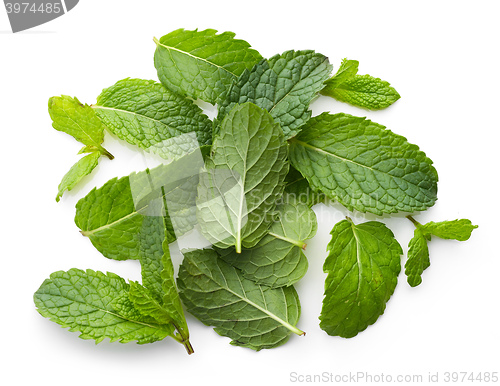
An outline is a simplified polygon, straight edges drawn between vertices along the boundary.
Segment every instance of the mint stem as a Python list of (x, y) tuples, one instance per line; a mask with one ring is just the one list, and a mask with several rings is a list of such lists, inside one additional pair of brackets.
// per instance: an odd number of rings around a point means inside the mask
[(174, 326), (178, 333), (178, 335), (176, 334), (172, 335), (173, 338), (180, 343), (183, 344), (188, 354), (190, 355), (194, 353), (194, 350), (189, 340), (189, 336), (185, 333), (183, 329), (179, 328), (177, 324), (173, 323)]
[(101, 146), (99, 150), (100, 150), (101, 154), (106, 156), (111, 160), (115, 159), (114, 158), (114, 156), (104, 148)]
[(415, 225), (415, 227), (419, 228), (419, 227), (423, 225), (416, 220), (410, 215), (405, 216)]
[(188, 339), (188, 341), (186, 341), (182, 342), (184, 346), (185, 347), (188, 354), (190, 355), (194, 353), (194, 350), (191, 344)]

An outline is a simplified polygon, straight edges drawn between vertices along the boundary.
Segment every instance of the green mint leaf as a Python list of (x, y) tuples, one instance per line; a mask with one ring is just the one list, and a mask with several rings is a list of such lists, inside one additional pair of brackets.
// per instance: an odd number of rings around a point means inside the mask
[(96, 166), (101, 155), (99, 152), (93, 152), (80, 159), (77, 163), (73, 165), (67, 173), (66, 173), (58, 187), (58, 193), (56, 197), (56, 201), (59, 202), (62, 196), (65, 191), (69, 191), (73, 189), (79, 181), (87, 175), (91, 173)]
[(473, 230), (479, 226), (473, 225), (469, 219), (463, 219), (450, 221), (434, 222), (430, 222), (423, 225), (419, 223), (410, 216), (407, 216), (415, 225), (414, 237), (410, 241), (408, 247), (408, 258), (405, 264), (405, 272), (409, 285), (413, 287), (418, 286), (422, 281), (421, 275), (430, 265), (429, 251), (427, 243), (431, 240), (432, 235), (445, 239), (452, 239), (460, 241), (465, 241), (469, 239)]
[(74, 165), (70, 169), (63, 178), (58, 188), (58, 193), (55, 200), (59, 202), (64, 192), (73, 189), (83, 177), (91, 173), (93, 169), (97, 166), (99, 157), (105, 155), (111, 159), (115, 158), (108, 151), (101, 146), (104, 139), (104, 126), (90, 106), (81, 104), (78, 99), (63, 95), (63, 96), (50, 98), (48, 105), (49, 114), (53, 122), (52, 125), (56, 130), (64, 132), (72, 136), (78, 141), (85, 145), (77, 154), (86, 153), (92, 153), (81, 159)]
[(306, 178), (296, 169), (292, 166), (290, 166), (290, 170), (285, 179), (285, 187), (284, 192), (289, 195), (293, 195), (298, 201), (307, 205), (311, 207), (316, 204), (326, 202), (327, 198), (325, 194), (314, 190), (310, 186)]
[(460, 241), (465, 241), (469, 239), (471, 235), (472, 231), (478, 227), (477, 225), (473, 225), (470, 220), (466, 219), (459, 219), (451, 221), (433, 222), (426, 223), (422, 227), (424, 232), (438, 237), (444, 239), (452, 239)]
[(310, 50), (304, 51), (288, 51), (280, 55), (273, 56), (270, 60), (263, 60), (254, 66), (251, 71), (245, 71), (231, 88), (226, 98), (219, 107), (219, 120), (237, 104), (251, 102), (264, 109), (269, 111), (274, 120), (280, 124), (287, 139), (297, 134), (300, 128), (311, 116), (309, 105), (323, 87), (323, 83), (331, 73), (332, 67), (325, 56)]
[(87, 339), (93, 339), (98, 343), (108, 337), (111, 342), (118, 341), (124, 343), (132, 341), (142, 344), (161, 340), (173, 333), (173, 326), (169, 324), (159, 324), (155, 320), (140, 313), (128, 299), (129, 291), (129, 285), (120, 277), (111, 273), (105, 274), (99, 271), (71, 269), (67, 272), (61, 271), (55, 272), (46, 280), (34, 294), (34, 302), (40, 314), (64, 327), (81, 333), (80, 338)]
[(297, 293), (293, 287), (283, 287), (274, 289), (256, 284), (251, 280), (244, 278), (238, 270), (220, 259), (215, 251), (209, 249), (192, 251), (184, 253), (184, 259), (179, 271), (178, 282), (181, 298), (188, 311), (205, 324), (212, 326), (217, 333), (232, 339), (231, 344), (250, 348), (256, 350), (276, 347), (286, 342), (292, 332), (302, 336), (303, 332), (295, 327), (300, 314), (300, 305)]
[(147, 209), (143, 207), (136, 208), (130, 187), (129, 177), (124, 177), (119, 179), (115, 178), (107, 182), (100, 189), (94, 189), (77, 203), (76, 208), (75, 223), (80, 228), (83, 235), (88, 237), (92, 243), (105, 257), (116, 260), (139, 259), (138, 237), (142, 226), (143, 217), (141, 213)]
[(402, 211), (410, 212), (424, 210), (434, 205), (437, 198), (437, 185), (438, 177), (430, 159), (415, 145), (409, 143), (404, 137), (394, 134), (383, 126), (366, 119), (341, 113), (333, 115), (324, 113), (309, 120), (298, 135), (290, 140), (290, 159), (292, 164), (306, 178), (313, 189), (323, 191), (330, 199), (338, 201), (349, 209), (378, 214)]
[(337, 75), (325, 82), (325, 87), (320, 93), (326, 96), (329, 96), (342, 102), (348, 103), (352, 105), (370, 110), (380, 110), (388, 107), (401, 98), (399, 93), (386, 81), (367, 75), (355, 75), (349, 78), (340, 73), (340, 77), (335, 78)]
[(343, 59), (340, 67), (336, 74), (325, 82), (327, 90), (333, 90), (345, 82), (354, 78), (358, 71), (359, 62), (356, 60), (351, 60)]
[(171, 258), (168, 242), (168, 233), (165, 233), (165, 237), (162, 245), (164, 253), (161, 260), (162, 268), (160, 275), (162, 282), (163, 297), (162, 302), (164, 306), (168, 311), (172, 322), (176, 328), (179, 334), (178, 339), (185, 346), (188, 353), (190, 354), (194, 352), (189, 340), (189, 332), (177, 286), (174, 274), (174, 269)]
[[(151, 292), (154, 298), (158, 303), (162, 303), (164, 293), (162, 285), (161, 271), (163, 270), (162, 260), (164, 253), (163, 244), (166, 230), (164, 224), (163, 218), (159, 216), (143, 216), (141, 228), (138, 232), (138, 246), (139, 250), (138, 254), (141, 267), (142, 284)], [(170, 234), (167, 238), (171, 239)]]
[(355, 336), (377, 320), (379, 316), (383, 314), (387, 302), (393, 293), (397, 283), (397, 277), (400, 271), (400, 257), (402, 250), (391, 231), (382, 222), (370, 221), (355, 226), (350, 220), (343, 220), (335, 225), (331, 233), (332, 239), (327, 247), (329, 254), (325, 261), (323, 269), (328, 275), (325, 282), (325, 294), (320, 319), (320, 327), (329, 334), (349, 338)]
[[(83, 235), (88, 237), (94, 246), (106, 257), (117, 260), (134, 259), (139, 259), (142, 247), (147, 248), (147, 243), (141, 246), (141, 232), (147, 232), (143, 237), (148, 237), (148, 224), (143, 230), (143, 221), (146, 216), (155, 216), (166, 217), (169, 242), (173, 242), (177, 237), (192, 229), (196, 222), (196, 196), (199, 177), (197, 173), (200, 166), (203, 162), (201, 155), (196, 153), (191, 153), (166, 165), (161, 165), (153, 169), (137, 173), (133, 173), (129, 176), (118, 179), (114, 178), (98, 189), (94, 189), (77, 203), (76, 208), (75, 223), (80, 228)], [(163, 198), (168, 201), (168, 212), (164, 211)]]
[(422, 281), (422, 274), (430, 265), (429, 253), (426, 236), (422, 229), (418, 228), (414, 232), (414, 236), (410, 241), (408, 245), (408, 258), (405, 264), (405, 273), (407, 276), (407, 281), (411, 287), (418, 286)]
[[(172, 310), (167, 307), (170, 305), (161, 304), (157, 301), (153, 293), (148, 290), (147, 288), (136, 282), (130, 282), (129, 298), (133, 305), (143, 316), (150, 317), (157, 323), (163, 326), (171, 326), (178, 329), (178, 321), (173, 319), (172, 318)], [(194, 352), (189, 342), (188, 336), (184, 341), (183, 336), (178, 336), (171, 333), (172, 337), (181, 343), (184, 344), (189, 354)], [(188, 330), (183, 330), (184, 334)], [(185, 325), (185, 321), (183, 318), (183, 322)]]
[(53, 122), (52, 127), (57, 130), (64, 132), (72, 136), (78, 141), (87, 146), (91, 146), (110, 158), (114, 158), (101, 145), (104, 139), (104, 126), (91, 107), (87, 105), (83, 105), (78, 99), (63, 95), (59, 97), (53, 97), (49, 99), (49, 114)]
[(169, 314), (157, 300), (152, 292), (138, 282), (130, 281), (129, 298), (136, 309), (143, 315), (153, 318), (158, 324), (168, 324), (172, 322)]
[(224, 32), (217, 35), (217, 30), (209, 29), (203, 31), (178, 29), (162, 37), (159, 41), (155, 39), (156, 49), (154, 56), (154, 63), (158, 73), (158, 78), (165, 87), (178, 94), (205, 101), (214, 104), (225, 94), (231, 85), (245, 69), (250, 69), (262, 59), (261, 55), (250, 47), (248, 43), (242, 40), (234, 39), (235, 34), (231, 32)]
[[(144, 216), (141, 230), (138, 236), (142, 279), (143, 285), (131, 283), (130, 299), (141, 312), (154, 318), (160, 323), (171, 323), (179, 333), (173, 337), (184, 345), (189, 354), (194, 352), (189, 341), (189, 332), (175, 282), (173, 266), (170, 256), (169, 243), (170, 232), (168, 231), (167, 216)], [(153, 203), (164, 208), (165, 204), (158, 200)]]
[(301, 279), (308, 270), (308, 261), (303, 251), (306, 246), (306, 241), (315, 235), (317, 228), (316, 214), (305, 204), (299, 202), (292, 196), (287, 196), (284, 203), (278, 206), (279, 218), (271, 227), (268, 234), (253, 248), (243, 250), (240, 255), (233, 249), (226, 249), (219, 252), (224, 261), (241, 270), (243, 276), (259, 284), (265, 285), (273, 288), (292, 285)]
[(266, 234), (274, 219), (273, 212), (278, 198), (283, 194), (284, 180), (290, 166), (287, 160), (288, 146), (281, 129), (268, 112), (251, 103), (246, 103), (234, 107), (225, 117), (221, 125), (220, 131), (212, 146), (212, 155), (205, 164), (206, 168), (200, 177), (197, 202), (197, 216), (202, 234), (214, 245), (221, 248), (226, 248), (234, 245), (239, 254), (242, 247), (251, 248)]
[(174, 159), (189, 152), (189, 145), (194, 148), (211, 143), (212, 129), (212, 123), (199, 107), (190, 100), (173, 93), (158, 83), (148, 80), (127, 78), (119, 81), (111, 87), (104, 89), (97, 99), (97, 104), (92, 107), (100, 119), (105, 123), (107, 128), (119, 138), (148, 151), (157, 154), (165, 159)]

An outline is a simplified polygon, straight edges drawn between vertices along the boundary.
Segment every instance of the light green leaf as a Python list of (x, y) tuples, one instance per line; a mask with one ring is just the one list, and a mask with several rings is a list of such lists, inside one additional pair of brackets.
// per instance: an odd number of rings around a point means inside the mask
[(114, 85), (104, 90), (97, 99), (97, 104), (92, 107), (101, 120), (106, 124), (107, 128), (121, 139), (148, 151), (157, 154), (165, 159), (174, 159), (192, 151), (202, 145), (211, 144), (212, 124), (207, 116), (203, 114), (201, 109), (190, 100), (173, 93), (166, 89), (159, 83), (149, 80), (127, 78), (119, 81)]
[(359, 64), (358, 60), (347, 60), (345, 57), (342, 61), (341, 65), (338, 70), (336, 74), (325, 82), (327, 90), (332, 90), (336, 88), (343, 83), (354, 78), (357, 73)]
[(209, 29), (203, 31), (178, 29), (162, 37), (159, 41), (155, 39), (157, 45), (154, 57), (154, 63), (158, 73), (158, 78), (165, 87), (178, 94), (205, 101), (214, 104), (225, 94), (230, 86), (245, 69), (250, 69), (262, 59), (261, 55), (250, 47), (248, 43), (242, 40), (234, 39), (235, 34), (231, 32), (226, 32), (216, 35), (217, 30)]
[(408, 258), (405, 264), (405, 273), (407, 276), (407, 280), (410, 286), (414, 287), (419, 285), (422, 281), (422, 277), (421, 276), (424, 270), (430, 266), (429, 252), (427, 242), (427, 238), (420, 228), (414, 230), (414, 237), (409, 241)]
[(402, 250), (391, 231), (382, 222), (370, 221), (355, 226), (350, 219), (337, 223), (331, 232), (332, 238), (327, 248), (329, 254), (325, 261), (323, 269), (328, 274), (325, 284), (325, 294), (320, 319), (320, 327), (330, 335), (335, 335), (347, 338), (353, 337), (375, 322), (385, 309), (387, 302), (393, 293), (397, 283), (397, 277), (400, 271), (400, 257)]
[(321, 203), (325, 203), (327, 200), (326, 194), (313, 190), (310, 186), (306, 178), (296, 169), (292, 166), (290, 166), (290, 170), (285, 179), (285, 187), (284, 192), (295, 197), (296, 200), (309, 206), (310, 207), (316, 204)]
[(405, 272), (409, 284), (413, 287), (418, 286), (422, 281), (422, 272), (430, 266), (429, 252), (427, 243), (431, 240), (432, 235), (445, 239), (452, 239), (460, 241), (465, 241), (469, 239), (472, 232), (478, 226), (472, 224), (470, 220), (464, 219), (450, 221), (434, 222), (429, 222), (422, 225), (411, 216), (406, 216), (413, 222), (416, 227), (413, 238), (409, 241), (408, 258), (405, 264)]
[(367, 75), (354, 75), (353, 77), (342, 82), (334, 77), (327, 81), (325, 87), (321, 92), (321, 94), (332, 97), (342, 102), (348, 103), (352, 105), (370, 110), (380, 110), (388, 107), (401, 98), (399, 94), (387, 81)]
[[(203, 162), (201, 155), (192, 153), (166, 165), (161, 165), (153, 169), (137, 173), (133, 173), (129, 176), (118, 179), (114, 178), (98, 189), (94, 189), (77, 203), (75, 221), (76, 225), (80, 228), (83, 235), (88, 237), (96, 248), (106, 257), (117, 260), (138, 259), (141, 253), (141, 248), (148, 248), (147, 242), (142, 241), (141, 237), (148, 237), (148, 225), (143, 226), (144, 216), (167, 216), (167, 229), (169, 233), (168, 241), (172, 242), (179, 236), (190, 230), (196, 222), (196, 199), (198, 180), (198, 169)], [(167, 200), (168, 212), (164, 212), (163, 197)], [(164, 254), (157, 249), (156, 253)], [(144, 231), (146, 235), (140, 235)]]
[(85, 145), (77, 154), (86, 153), (91, 153), (91, 154), (79, 160), (66, 174), (59, 185), (56, 200), (58, 202), (66, 190), (70, 190), (75, 187), (82, 178), (87, 175), (97, 166), (99, 157), (104, 154), (110, 159), (115, 158), (108, 151), (101, 146), (104, 139), (104, 126), (90, 106), (81, 104), (78, 99), (63, 95), (59, 97), (50, 97), (48, 107), (49, 114), (53, 122), (52, 125), (56, 130), (64, 132), (72, 136), (78, 141)]
[(212, 326), (217, 333), (232, 339), (231, 344), (250, 348), (257, 350), (276, 347), (286, 342), (292, 332), (302, 336), (302, 331), (295, 327), (300, 315), (300, 305), (297, 293), (293, 287), (284, 287), (273, 289), (259, 285), (243, 277), (239, 271), (219, 258), (216, 252), (209, 249), (192, 251), (184, 253), (184, 259), (179, 271), (178, 284), (181, 298), (188, 311), (205, 324)]
[(287, 139), (297, 134), (301, 127), (311, 116), (309, 105), (323, 87), (323, 83), (331, 73), (332, 67), (325, 56), (310, 50), (302, 51), (287, 51), (280, 55), (276, 55), (268, 60), (263, 60), (254, 66), (251, 71), (245, 71), (231, 88), (226, 98), (219, 107), (219, 121), (237, 104), (251, 102), (270, 112), (275, 121), (279, 123)]
[(84, 178), (86, 175), (90, 174), (97, 165), (99, 157), (102, 155), (98, 152), (94, 152), (87, 155), (80, 159), (77, 163), (73, 165), (67, 173), (66, 173), (58, 187), (58, 193), (56, 197), (56, 201), (59, 202), (64, 192), (72, 190), (80, 180)]
[(427, 234), (431, 234), (440, 238), (445, 239), (452, 239), (460, 241), (465, 241), (469, 239), (471, 235), (472, 231), (478, 227), (477, 225), (473, 225), (470, 220), (466, 219), (459, 219), (451, 221), (433, 222), (427, 223), (423, 225), (423, 231)]
[(173, 327), (168, 324), (160, 324), (150, 317), (142, 315), (132, 304), (128, 299), (129, 287), (125, 280), (114, 274), (88, 270), (71, 269), (67, 272), (61, 271), (53, 273), (34, 294), (34, 302), (41, 315), (73, 331), (81, 332), (80, 338), (87, 339), (93, 339), (98, 343), (108, 337), (111, 341), (149, 343), (163, 339), (173, 333)]
[(90, 146), (98, 150), (112, 160), (113, 156), (101, 146), (104, 138), (104, 126), (91, 107), (87, 105), (83, 105), (77, 98), (72, 98), (65, 95), (58, 97), (51, 97), (49, 100), (49, 114), (53, 122), (52, 125), (54, 129), (64, 132), (72, 136), (78, 141), (87, 146)]
[(259, 284), (265, 285), (273, 288), (292, 285), (302, 278), (307, 271), (308, 265), (307, 259), (303, 252), (306, 246), (306, 241), (315, 235), (317, 228), (316, 214), (307, 205), (296, 201), (293, 196), (286, 196), (285, 202), (278, 206), (279, 218), (271, 227), (268, 234), (253, 248), (244, 250), (239, 255), (233, 248), (220, 250), (219, 254), (227, 262), (240, 270), (243, 276)]
[(251, 103), (246, 103), (234, 107), (226, 116), (221, 125), (220, 132), (213, 143), (211, 159), (207, 159), (205, 172), (201, 174), (197, 202), (197, 216), (202, 234), (214, 245), (221, 248), (226, 248), (234, 245), (237, 251), (241, 253), (241, 247), (251, 248), (266, 234), (273, 221), (276, 201), (283, 193), (285, 177), (290, 166), (287, 160), (288, 146), (281, 129), (273, 120), (268, 112)]
[(168, 244), (168, 235), (166, 232), (162, 246), (164, 251), (161, 262), (162, 264), (162, 268), (160, 275), (162, 282), (163, 297), (162, 302), (165, 308), (167, 309), (172, 322), (175, 326), (180, 336), (179, 341), (184, 344), (189, 354), (193, 352), (193, 350), (189, 341), (189, 332), (177, 286), (174, 274), (174, 269)]
[(437, 199), (437, 185), (438, 177), (430, 159), (415, 145), (409, 143), (404, 137), (394, 134), (383, 126), (366, 119), (341, 113), (333, 115), (324, 113), (309, 120), (298, 135), (290, 140), (290, 159), (292, 164), (308, 181), (311, 187), (325, 193), (330, 199), (338, 201), (349, 209), (378, 214), (402, 211), (410, 212), (424, 210), (432, 206)]

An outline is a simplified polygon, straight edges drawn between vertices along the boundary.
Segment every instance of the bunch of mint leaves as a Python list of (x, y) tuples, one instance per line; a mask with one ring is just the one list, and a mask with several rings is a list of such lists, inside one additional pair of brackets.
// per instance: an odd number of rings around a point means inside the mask
[[(389, 83), (369, 75), (358, 75), (358, 61), (344, 59), (335, 75), (327, 57), (311, 50), (287, 51), (266, 59), (231, 32), (203, 31), (178, 29), (157, 40), (154, 61), (159, 81), (126, 78), (103, 90), (92, 106), (68, 96), (51, 97), (48, 110), (55, 129), (69, 134), (84, 145), (80, 152), (85, 154), (64, 176), (58, 188), (57, 201), (95, 168), (101, 156), (114, 158), (102, 145), (106, 131), (136, 147), (159, 156), (165, 161), (157, 167), (111, 180), (87, 194), (76, 205), (75, 222), (81, 233), (107, 258), (117, 260), (137, 259), (141, 265), (142, 283), (126, 280), (112, 273), (75, 269), (50, 274), (33, 296), (39, 313), (86, 339), (149, 343), (171, 336), (192, 353), (184, 310), (231, 340), (231, 344), (258, 350), (283, 345), (293, 334), (304, 335), (297, 326), (302, 308), (294, 286), (305, 274), (309, 265), (304, 251), (308, 240), (315, 235), (318, 225), (312, 205), (337, 201), (349, 210), (380, 215), (424, 211), (436, 203), (438, 175), (431, 160), (417, 146), (369, 119), (341, 113), (312, 116), (309, 105), (320, 94), (369, 110), (385, 109), (401, 97)], [(350, 338), (377, 321), (394, 291), (401, 268), (402, 248), (389, 228), (380, 221), (369, 221), (358, 224), (347, 218), (334, 225), (323, 272), (327, 273), (320, 326), (327, 334)], [(405, 269), (409, 286), (420, 285), (423, 271), (430, 266), (428, 243), (432, 236), (465, 241), (476, 226), (466, 219), (421, 224), (408, 214), (416, 229), (409, 246)], [(184, 257), (176, 279), (168, 245), (197, 228), (211, 247), (181, 251)], [(217, 106), (217, 117), (211, 121), (196, 103), (198, 99)]]

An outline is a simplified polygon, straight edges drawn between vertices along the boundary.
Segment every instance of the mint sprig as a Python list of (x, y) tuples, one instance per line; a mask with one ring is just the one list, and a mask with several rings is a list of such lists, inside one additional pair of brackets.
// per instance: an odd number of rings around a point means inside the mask
[(473, 230), (479, 226), (472, 224), (470, 220), (466, 219), (455, 220), (451, 221), (431, 222), (425, 224), (421, 224), (410, 215), (406, 217), (416, 226), (413, 238), (409, 241), (408, 258), (405, 264), (405, 272), (409, 284), (413, 287), (417, 286), (421, 284), (423, 271), (427, 269), (430, 265), (428, 242), (434, 236), (444, 239), (453, 239), (459, 241), (465, 241), (469, 239)]
[(52, 125), (54, 129), (64, 132), (74, 137), (76, 140), (85, 145), (78, 153), (91, 153), (78, 161), (66, 174), (59, 185), (56, 200), (58, 203), (64, 192), (73, 189), (83, 177), (91, 173), (96, 166), (101, 155), (104, 155), (110, 159), (115, 157), (110, 153), (101, 145), (104, 139), (104, 130), (105, 126), (92, 110), (90, 106), (82, 104), (78, 99), (64, 95), (59, 97), (53, 97), (49, 99), (49, 114), (52, 120)]
[(399, 93), (386, 81), (374, 77), (370, 75), (357, 75), (359, 61), (344, 59), (337, 73), (325, 82), (325, 87), (321, 90), (321, 94), (355, 106), (369, 110), (378, 110), (387, 108), (400, 98)]

